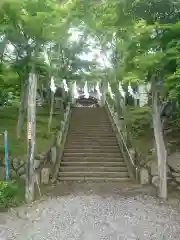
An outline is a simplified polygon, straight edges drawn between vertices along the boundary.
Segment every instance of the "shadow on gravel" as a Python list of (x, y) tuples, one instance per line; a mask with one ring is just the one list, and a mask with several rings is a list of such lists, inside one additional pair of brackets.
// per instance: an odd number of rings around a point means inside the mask
[(132, 196), (142, 194), (155, 196), (156, 192), (155, 188), (148, 186), (143, 187), (140, 185), (135, 185), (131, 183), (127, 182), (116, 182), (118, 183), (110, 182), (63, 182), (61, 183), (56, 184), (58, 185), (53, 185), (47, 186), (42, 188), (42, 194), (46, 196), (63, 196), (75, 194), (78, 195), (89, 195), (110, 196), (118, 195), (125, 196)]
[[(81, 182), (65, 181), (67, 182), (62, 182), (57, 184), (45, 186), (42, 187), (41, 190), (43, 197), (62, 197), (70, 195), (80, 195), (78, 196), (85, 195), (83, 196), (95, 195), (103, 197), (113, 196), (118, 198), (122, 196), (126, 198), (132, 197), (136, 198), (136, 196), (141, 196), (145, 198), (149, 196), (153, 197), (158, 198), (157, 189), (151, 185), (147, 185), (143, 186), (138, 184), (133, 184), (130, 182)], [(159, 203), (164, 203), (169, 204), (180, 207), (180, 191), (175, 188), (176, 187), (170, 186), (168, 190), (168, 200), (163, 200), (159, 199)], [(37, 200), (40, 198), (38, 194), (37, 195)]]

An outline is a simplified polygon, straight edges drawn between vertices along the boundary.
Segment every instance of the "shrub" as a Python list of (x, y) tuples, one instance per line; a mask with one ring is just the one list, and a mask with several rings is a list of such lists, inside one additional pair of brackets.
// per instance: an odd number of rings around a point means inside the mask
[(140, 107), (128, 108), (125, 113), (124, 116), (124, 117), (127, 127), (131, 132), (134, 137), (141, 136), (145, 134), (151, 130), (152, 126), (152, 122), (151, 111), (150, 107), (144, 106), (146, 107)]
[(2, 208), (6, 208), (19, 205), (22, 202), (23, 198), (23, 190), (24, 188), (21, 183), (13, 181), (9, 182), (0, 182), (0, 205)]

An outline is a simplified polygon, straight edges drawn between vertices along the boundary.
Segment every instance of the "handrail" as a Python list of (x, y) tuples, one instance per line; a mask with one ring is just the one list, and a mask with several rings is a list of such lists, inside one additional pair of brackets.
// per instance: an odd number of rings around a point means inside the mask
[(132, 166), (133, 169), (134, 167), (135, 173), (136, 174), (133, 174), (136, 181), (138, 181), (138, 167), (135, 163), (130, 152), (128, 148), (125, 140), (121, 130), (119, 127), (118, 120), (116, 116), (115, 118), (115, 114), (110, 106), (110, 105), (106, 99), (105, 103), (107, 107), (107, 109), (109, 112), (114, 124), (115, 124), (116, 127), (119, 135), (123, 144), (127, 154), (128, 154), (128, 157)]
[(55, 182), (58, 174), (63, 152), (64, 146), (66, 139), (67, 134), (69, 126), (70, 119), (71, 115), (71, 104), (69, 103), (64, 114), (64, 117), (62, 121), (61, 122), (61, 127), (59, 132), (59, 136), (57, 142), (57, 148), (58, 148), (56, 164), (55, 162), (54, 166), (54, 174), (53, 174), (51, 182)]
[(113, 118), (113, 112), (111, 110), (110, 106), (108, 102), (106, 102), (107, 105), (110, 113), (111, 113), (112, 118), (114, 119), (114, 123), (116, 124), (118, 131), (118, 132), (120, 135), (123, 142), (124, 146), (126, 150), (133, 165), (135, 166), (134, 160), (133, 159), (130, 153), (124, 138), (123, 135), (120, 130), (117, 122), (117, 119)]

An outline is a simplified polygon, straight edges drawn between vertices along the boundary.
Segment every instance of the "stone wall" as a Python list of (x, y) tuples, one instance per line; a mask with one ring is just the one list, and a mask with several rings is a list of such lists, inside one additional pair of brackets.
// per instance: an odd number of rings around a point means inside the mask
[[(180, 152), (178, 151), (173, 153), (172, 153), (168, 156), (167, 163), (168, 163), (167, 170), (167, 175), (168, 181), (170, 184), (177, 185), (179, 189), (180, 185)], [(150, 172), (152, 180), (152, 184), (158, 187), (159, 183), (158, 169), (158, 165), (157, 161), (152, 161), (150, 167)]]
[[(139, 177), (140, 183), (145, 184), (151, 183), (156, 187), (160, 186), (159, 185), (158, 166), (158, 165), (156, 153), (156, 149), (151, 149), (148, 156), (144, 156), (144, 159), (140, 153), (139, 155), (139, 159), (137, 159), (138, 157), (137, 155), (135, 160), (135, 152), (133, 153), (134, 150), (132, 145), (132, 148), (129, 148), (129, 151), (132, 152), (133, 159), (136, 161), (139, 169)], [(177, 186), (180, 190), (180, 151), (176, 151), (168, 155), (167, 162), (167, 178), (168, 184), (172, 184)]]
[[(149, 154), (150, 155), (144, 156), (138, 152), (136, 155), (135, 150), (131, 144), (131, 147), (129, 147), (129, 151), (130, 151), (134, 161), (135, 161), (138, 167), (140, 183), (145, 184), (151, 183), (156, 187), (160, 186), (159, 185), (158, 166), (158, 165), (156, 153), (156, 149), (150, 149)], [(180, 151), (176, 151), (168, 155), (167, 162), (167, 178), (168, 184), (172, 184), (178, 186), (179, 190), (180, 188)], [(125, 131), (123, 135), (126, 135)]]
[[(34, 169), (35, 173), (41, 173), (42, 169), (45, 168), (47, 169), (48, 168), (51, 174), (51, 169), (54, 164), (56, 163), (57, 149), (56, 145), (56, 141), (54, 141), (54, 143), (47, 151), (37, 155), (34, 160)], [(26, 168), (27, 156), (23, 156), (19, 157), (9, 157), (9, 179), (11, 180), (20, 178), (21, 179), (25, 180), (26, 176)], [(4, 159), (1, 159), (0, 162), (0, 181), (6, 180), (5, 179), (5, 168)]]

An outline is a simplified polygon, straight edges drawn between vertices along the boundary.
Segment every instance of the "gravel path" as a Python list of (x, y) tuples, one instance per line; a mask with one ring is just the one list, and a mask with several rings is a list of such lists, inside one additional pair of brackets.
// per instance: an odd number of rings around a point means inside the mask
[(0, 240), (57, 240), (119, 240), (152, 240), (150, 239), (163, 240), (180, 239), (180, 214), (178, 209), (178, 205), (169, 203), (163, 203), (155, 197), (153, 188), (147, 187), (144, 188), (134, 185), (111, 183), (65, 183), (60, 184), (49, 191), (49, 195), (44, 196), (43, 199), (37, 201), (31, 206), (25, 206), (0, 215)]

